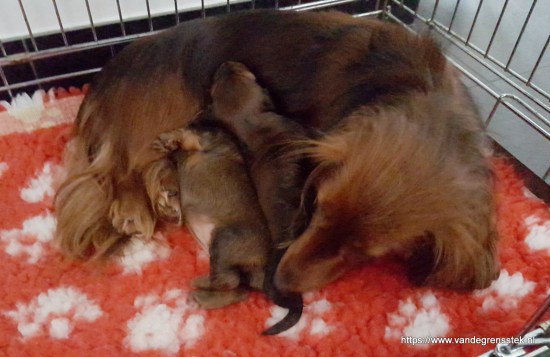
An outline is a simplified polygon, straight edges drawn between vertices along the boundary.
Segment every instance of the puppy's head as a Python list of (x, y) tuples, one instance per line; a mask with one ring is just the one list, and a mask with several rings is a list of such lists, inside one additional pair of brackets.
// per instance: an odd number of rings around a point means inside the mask
[(211, 89), (212, 107), (214, 116), (224, 121), (230, 122), (240, 117), (254, 115), (265, 111), (270, 105), (270, 101), (263, 88), (256, 82), (256, 78), (248, 68), (242, 64), (237, 62), (225, 62), (217, 70), (214, 77), (214, 82)]

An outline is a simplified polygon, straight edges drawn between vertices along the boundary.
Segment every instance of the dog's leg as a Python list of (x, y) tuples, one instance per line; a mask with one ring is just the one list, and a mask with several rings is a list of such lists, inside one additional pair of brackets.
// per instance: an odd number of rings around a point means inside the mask
[(149, 239), (153, 235), (155, 224), (155, 219), (149, 203), (147, 195), (145, 190), (137, 179), (134, 177), (118, 184), (115, 199), (112, 203), (109, 212), (109, 217), (114, 228), (118, 233), (133, 237)]

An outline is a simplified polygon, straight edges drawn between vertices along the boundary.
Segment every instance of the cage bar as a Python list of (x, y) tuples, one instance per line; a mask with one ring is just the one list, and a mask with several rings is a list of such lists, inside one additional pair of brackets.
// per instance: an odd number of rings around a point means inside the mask
[(469, 43), (475, 27), (483, 2), (483, 0), (480, 0), (480, 1), (476, 10), (476, 12), (471, 26), (465, 42), (467, 44)]
[(29, 38), (32, 44), (35, 51), (38, 51), (37, 43), (36, 43), (33, 32), (30, 25), (22, 0), (18, 0), (21, 12), (23, 16), (24, 20), (29, 36)]
[(504, 14), (508, 5), (509, 1), (510, 0), (505, 0), (503, 7), (498, 18), (497, 22), (493, 31), (488, 45), (486, 50), (485, 51), (485, 57), (487, 57), (490, 50), (492, 46), (494, 39), (499, 28)]
[[(116, 0), (117, 9), (119, 20), (120, 27), (122, 35), (125, 36), (126, 36), (126, 31), (123, 18), (122, 16), (122, 12), (120, 4), (120, 0)], [(178, 0), (174, 0), (176, 1)]]
[(91, 28), (92, 34), (95, 42), (96, 41), (97, 43), (98, 39), (97, 34), (93, 19), (91, 11), (89, 4), (89, 0), (85, 0), (85, 3), (88, 16)]
[(56, 0), (52, 0), (56, 16), (60, 30), (63, 40), (65, 46), (68, 46), (69, 44), (67, 38), (62, 22), (59, 12)]
[(457, 0), (452, 14), (451, 20), (448, 27), (447, 32), (450, 32), (452, 28), (452, 26), (456, 17), (456, 16), (460, 3), (461, 0)]
[(517, 38), (512, 51), (509, 57), (505, 67), (506, 72), (509, 68), (520, 42), (522, 38), (528, 23), (530, 19), (533, 12), (533, 10), (536, 4), (536, 0), (533, 0), (527, 16), (523, 24), (518, 37)]
[(540, 53), (527, 81), (528, 86), (531, 83), (535, 73), (536, 72), (545, 53), (547, 48), (550, 41), (550, 35), (549, 35)]
[(177, 26), (180, 22), (179, 20), (179, 16), (178, 1), (177, 0), (174, 0), (175, 17), (176, 24)]
[(6, 57), (7, 55), (6, 49), (5, 48), (1, 39), (0, 40), (0, 52), (2, 55), (2, 56)]
[[(434, 21), (438, 6), (439, 6), (439, 0), (436, 0), (435, 4), (433, 8), (432, 12), (428, 21), (428, 23), (430, 23)], [(415, 14), (416, 16), (416, 13)]]
[(150, 32), (154, 31), (152, 18), (151, 13), (149, 0), (145, 0), (146, 7), (147, 13), (147, 17), (148, 21), (149, 29)]

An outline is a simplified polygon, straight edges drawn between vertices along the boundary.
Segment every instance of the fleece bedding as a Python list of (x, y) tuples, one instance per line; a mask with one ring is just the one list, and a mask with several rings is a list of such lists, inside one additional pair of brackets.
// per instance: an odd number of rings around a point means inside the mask
[(487, 289), (465, 293), (412, 286), (406, 279), (404, 267), (393, 261), (379, 261), (352, 272), (324, 289), (306, 294), (304, 314), (299, 324), (279, 336), (263, 337), (260, 332), (284, 316), (286, 311), (275, 306), (260, 293), (253, 293), (246, 301), (219, 310), (203, 311), (188, 303), (189, 281), (208, 272), (208, 258), (185, 228), (155, 232), (155, 240), (130, 242), (122, 257), (101, 267), (79, 262), (66, 262), (56, 247), (54, 238), (56, 221), (52, 206), (55, 187), (63, 173), (62, 155), (83, 94), (79, 89), (19, 96), (11, 102), (0, 102), (0, 356), (331, 356), (475, 356), (495, 347), (490, 338), (513, 337), (550, 292), (550, 208), (527, 190), (506, 160), (497, 157), (492, 160), (496, 177), (495, 191), (498, 201), (498, 227), (501, 238), (498, 248), (501, 265), (501, 276)]

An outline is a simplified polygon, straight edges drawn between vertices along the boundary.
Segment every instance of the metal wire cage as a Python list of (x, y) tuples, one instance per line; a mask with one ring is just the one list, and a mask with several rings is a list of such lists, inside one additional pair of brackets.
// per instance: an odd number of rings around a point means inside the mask
[(0, 100), (11, 100), (20, 93), (31, 93), (39, 89), (47, 90), (53, 87), (81, 86), (100, 70), (106, 61), (131, 41), (188, 20), (230, 12), (261, 8), (276, 8), (282, 11), (296, 11), (334, 9), (351, 13), (355, 16), (376, 16), (400, 23), (415, 32), (428, 32), (440, 41), (449, 60), (465, 75), (464, 80), (476, 102), (492, 138), (542, 179), (550, 184), (550, 51), (547, 51), (550, 40), (550, 1), (467, 0), (195, 0), (3, 0), (0, 4)]

